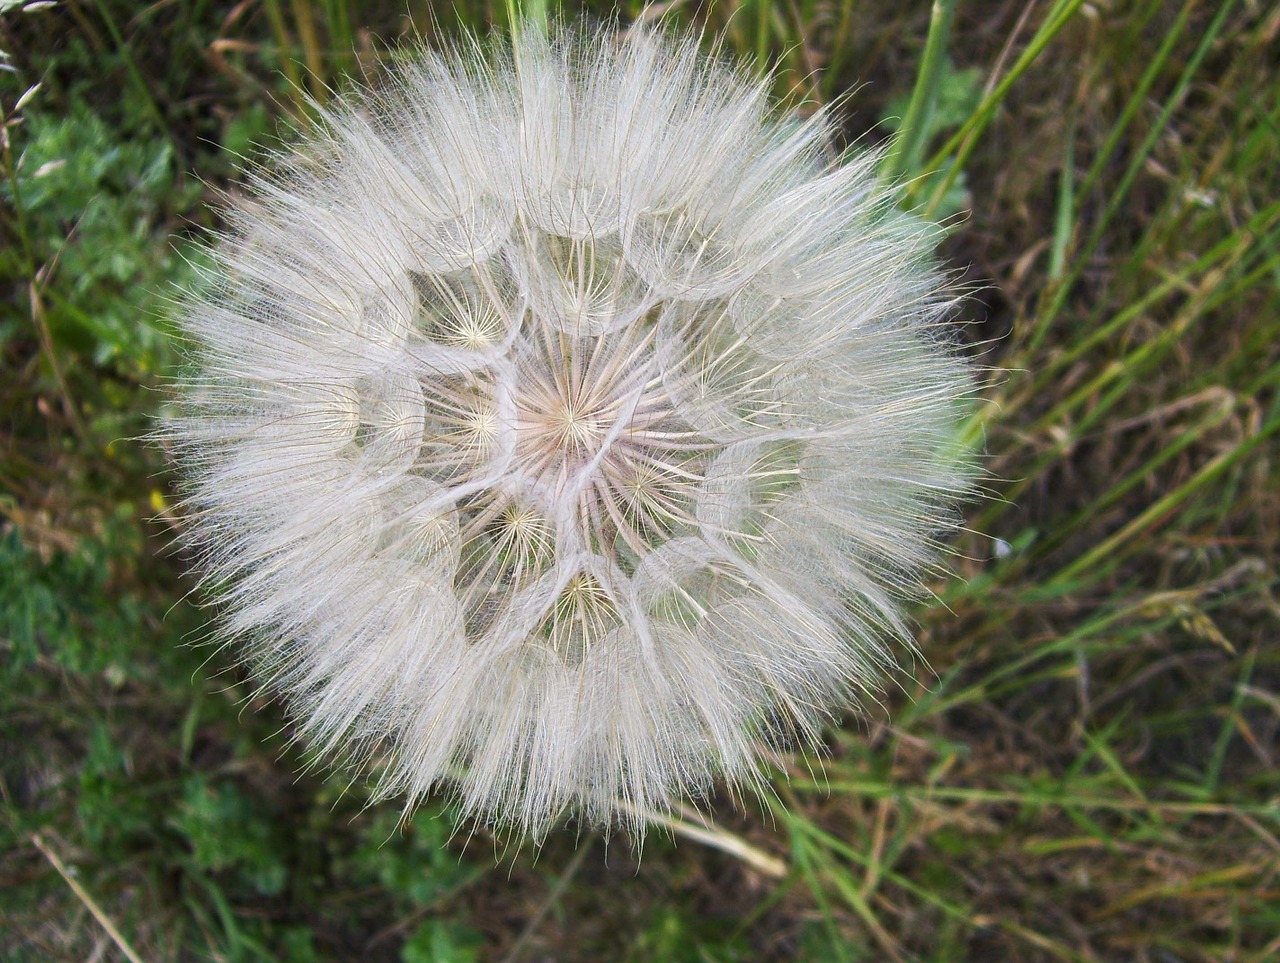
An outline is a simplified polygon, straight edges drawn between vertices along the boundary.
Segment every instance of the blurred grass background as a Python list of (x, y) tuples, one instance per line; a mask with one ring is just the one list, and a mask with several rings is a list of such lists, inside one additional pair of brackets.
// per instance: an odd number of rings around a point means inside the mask
[(367, 788), (305, 766), (278, 709), (255, 695), (229, 653), (191, 646), (205, 622), (177, 560), (164, 553), (175, 525), (163, 455), (139, 442), (178, 355), (166, 319), (170, 297), (194, 275), (201, 231), (218, 225), (218, 192), (236, 192), (239, 166), (347, 77), (376, 78), (378, 53), (414, 35), (432, 41), (508, 20), (500, 2), (400, 0), (159, 0), (0, 2), (0, 151), (0, 804), (0, 960), (811, 961), (912, 960), (1261, 961), (1280, 957), (1280, 676), (1276, 590), (1280, 495), (1273, 473), (1280, 416), (1280, 6), (1258, 0), (942, 0), (936, 15), (924, 0), (675, 1), (647, 12), (697, 26), (776, 75), (777, 94), (804, 109), (831, 102), (849, 143), (882, 143), (906, 115), (918, 121), (891, 166), (910, 179), (907, 202), (949, 226), (943, 254), (972, 288), (963, 336), (991, 375), (969, 429), (989, 455), (988, 497), (972, 505), (951, 574), (932, 585), (939, 602), (917, 612), (921, 652), (875, 706), (831, 734), (828, 760), (793, 758), (774, 781), (786, 810), (717, 799), (718, 823), (786, 866), (780, 879), (684, 836), (650, 835), (640, 858), (625, 841), (565, 829), (538, 851), (452, 830), (443, 803), (423, 809), (402, 832), (394, 805), (367, 806)]

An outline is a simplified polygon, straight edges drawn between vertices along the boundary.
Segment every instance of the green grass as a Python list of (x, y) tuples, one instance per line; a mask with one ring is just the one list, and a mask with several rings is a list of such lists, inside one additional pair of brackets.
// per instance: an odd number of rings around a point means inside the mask
[(1280, 500), (1272, 468), (1280, 449), (1280, 81), (1273, 61), (1280, 9), (1265, 3), (1189, 0), (959, 4), (929, 40), (930, 3), (676, 4), (669, 17), (701, 26), (743, 57), (774, 69), (778, 95), (798, 104), (832, 103), (849, 142), (881, 143), (905, 117), (915, 130), (889, 164), (909, 179), (909, 201), (948, 227), (943, 253), (973, 290), (961, 335), (989, 374), (968, 432), (987, 451), (987, 497), (974, 502), (934, 604), (917, 611), (920, 653), (876, 704), (831, 734), (827, 759), (789, 758), (774, 782), (785, 808), (716, 799), (714, 847), (683, 831), (650, 837), (640, 858), (624, 839), (556, 832), (540, 851), (451, 832), (448, 812), (429, 805), (400, 833), (395, 805), (367, 806), (368, 788), (306, 766), (276, 708), (258, 697), (229, 653), (188, 645), (205, 631), (179, 560), (164, 553), (174, 527), (163, 455), (139, 443), (177, 356), (164, 318), (174, 285), (189, 284), (201, 257), (193, 243), (247, 156), (353, 75), (376, 75), (376, 53), (412, 33), (441, 38), (508, 18), (504, 4), (271, 0), (246, 5), (67, 0), (49, 8), (0, 12), (0, 43), (13, 69), (0, 77), (5, 137), (0, 154), (0, 677), (0, 960), (149, 960), (1019, 960), (1262, 961), (1280, 955), (1280, 668), (1276, 593)]

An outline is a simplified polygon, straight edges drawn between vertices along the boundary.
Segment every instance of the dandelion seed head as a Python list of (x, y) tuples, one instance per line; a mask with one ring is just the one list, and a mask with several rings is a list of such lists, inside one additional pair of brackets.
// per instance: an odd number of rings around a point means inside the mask
[(682, 42), (635, 29), (625, 37), (527, 32), (502, 51), (416, 52), (396, 64), (389, 86), (331, 106), (299, 147), (256, 178), (218, 245), (214, 284), (188, 301), (182, 321), (193, 355), (176, 414), (163, 429), (183, 473), (204, 580), (260, 677), (284, 697), (306, 741), (378, 772), (381, 792), (415, 801), (448, 784), (470, 815), (540, 834), (567, 812), (596, 824), (631, 823), (725, 782), (753, 787), (771, 750), (806, 744), (892, 667), (888, 643), (907, 639), (903, 610), (967, 480), (952, 434), (969, 375), (937, 333), (953, 299), (930, 263), (930, 233), (894, 211), (892, 192), (875, 181), (873, 155), (831, 160), (828, 119), (795, 120), (772, 105), (762, 86)]

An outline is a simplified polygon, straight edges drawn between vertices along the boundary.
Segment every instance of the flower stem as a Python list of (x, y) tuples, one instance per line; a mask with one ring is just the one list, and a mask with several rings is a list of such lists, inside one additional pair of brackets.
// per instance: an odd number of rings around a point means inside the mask
[(506, 4), (509, 21), (513, 34), (526, 25), (537, 28), (541, 33), (547, 34), (549, 19), (549, 0), (507, 0)]
[(785, 862), (753, 845), (742, 838), (720, 827), (703, 814), (692, 814), (697, 822), (675, 815), (632, 807), (625, 803), (618, 804), (641, 815), (648, 822), (666, 827), (675, 833), (730, 854), (762, 874), (774, 878), (786, 877), (788, 870)]
[(934, 0), (929, 30), (920, 68), (910, 102), (893, 147), (884, 159), (881, 174), (890, 181), (904, 174), (914, 174), (929, 128), (932, 115), (939, 97), (939, 89), (944, 72), (945, 56), (956, 0)]

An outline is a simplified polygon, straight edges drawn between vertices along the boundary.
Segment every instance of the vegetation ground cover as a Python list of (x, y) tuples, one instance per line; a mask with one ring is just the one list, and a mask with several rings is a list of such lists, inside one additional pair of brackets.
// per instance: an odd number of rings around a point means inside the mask
[[(944, 34), (931, 4), (809, 0), (623, 5), (621, 21), (662, 14), (774, 73), (777, 94), (803, 111), (828, 103), (851, 145), (885, 143), (905, 117), (918, 121), (887, 167), (907, 183), (905, 203), (948, 226), (942, 252), (972, 292), (960, 318), (967, 351), (990, 372), (966, 431), (985, 451), (988, 476), (933, 603), (916, 611), (920, 653), (867, 710), (831, 733), (827, 759), (787, 758), (773, 779), (782, 807), (721, 797), (712, 804), (719, 841), (741, 840), (771, 859), (753, 863), (681, 833), (649, 836), (643, 851), (569, 827), (537, 850), (452, 831), (439, 802), (400, 828), (395, 804), (367, 805), (367, 786), (307, 766), (278, 709), (256, 694), (230, 653), (194, 646), (208, 620), (169, 545), (181, 525), (163, 453), (141, 441), (180, 355), (167, 321), (172, 295), (199, 273), (199, 239), (250, 158), (351, 78), (376, 79), (379, 53), (416, 36), (429, 43), (507, 23), (500, 4), (326, 0), (8, 2), (0, 3), (0, 162), (0, 743), (0, 958), (195, 960), (1266, 960), (1280, 953), (1280, 782), (1275, 769), (1280, 711), (1277, 580), (1280, 341), (1280, 6), (1255, 0), (960, 0)], [(931, 65), (926, 99), (912, 98), (924, 65)]]

